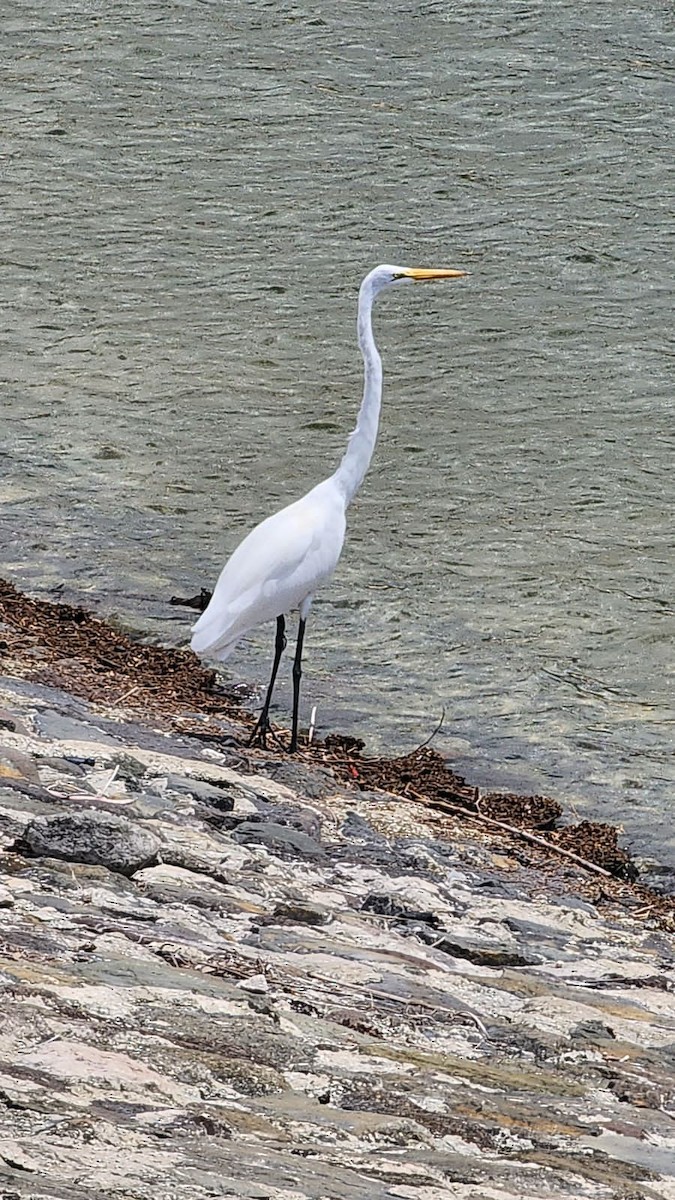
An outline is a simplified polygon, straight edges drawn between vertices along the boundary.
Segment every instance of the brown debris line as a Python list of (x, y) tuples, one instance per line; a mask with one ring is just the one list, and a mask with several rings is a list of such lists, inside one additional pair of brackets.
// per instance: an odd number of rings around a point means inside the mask
[(559, 802), (549, 797), (539, 795), (525, 796), (512, 793), (503, 793), (492, 792), (481, 795), (477, 807), (479, 812), (488, 817), (526, 828), (544, 830), (553, 830), (556, 821), (562, 816), (563, 810)]
[(617, 829), (610, 824), (583, 820), (577, 824), (568, 826), (550, 833), (550, 841), (556, 846), (579, 855), (601, 866), (611, 874), (621, 878), (637, 878), (637, 872), (631, 863), (629, 855), (619, 846)]
[(173, 713), (177, 707), (227, 715), (245, 722), (247, 717), (234, 696), (218, 685), (215, 671), (204, 668), (191, 651), (169, 649), (136, 641), (80, 607), (31, 598), (19, 592), (10, 582), (0, 579), (0, 667), (17, 666), (11, 661), (19, 658), (21, 673), (39, 682), (64, 688), (94, 702), (157, 713)]
[[(0, 578), (0, 668), (61, 688), (95, 703), (128, 709), (158, 720), (168, 720), (175, 729), (218, 744), (224, 742), (219, 716), (250, 727), (254, 720), (233, 694), (220, 685), (216, 673), (203, 667), (191, 651), (162, 648), (138, 642), (82, 608), (28, 597)], [(335, 733), (303, 747), (295, 758), (328, 767), (338, 779), (363, 791), (380, 790), (411, 801), (463, 824), (475, 819), (485, 833), (526, 840), (533, 860), (544, 851), (606, 876), (630, 882), (638, 875), (628, 853), (617, 845), (617, 831), (613, 826), (586, 821), (556, 831), (551, 829), (562, 810), (557, 801), (544, 797), (480, 791), (453, 772), (442, 755), (426, 745), (396, 758), (365, 757), (363, 740)], [(644, 888), (645, 911), (673, 907), (670, 899)]]
[(338, 735), (327, 735), (322, 744), (329, 753), (331, 765), (337, 774), (356, 785), (362, 790), (384, 790), (405, 798), (418, 799), (432, 797), (439, 800), (458, 801), (473, 804), (477, 802), (478, 790), (465, 782), (463, 778), (453, 773), (440, 753), (428, 747), (420, 748), (406, 755), (394, 758), (365, 758), (361, 756), (365, 744), (359, 739)]
[[(553, 827), (563, 810), (559, 802), (547, 797), (490, 792), (483, 794), (452, 771), (440, 753), (428, 747), (421, 747), (404, 756), (390, 759), (361, 757), (364, 744), (361, 740), (341, 735), (328, 735), (323, 744), (330, 754), (329, 765), (338, 776), (364, 790), (383, 790), (465, 818), (475, 816), (476, 820), (516, 836), (520, 835), (538, 847), (554, 849), (583, 867), (622, 879), (634, 880), (638, 873), (628, 853), (618, 846), (617, 831), (613, 826), (587, 821), (554, 832)], [(531, 830), (541, 831), (536, 836)]]

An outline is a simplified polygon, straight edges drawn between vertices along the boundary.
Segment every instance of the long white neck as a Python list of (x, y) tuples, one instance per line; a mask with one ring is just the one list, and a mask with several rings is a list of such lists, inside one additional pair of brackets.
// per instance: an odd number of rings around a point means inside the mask
[(373, 336), (371, 315), (375, 292), (368, 277), (360, 287), (357, 324), (358, 340), (364, 361), (364, 392), (356, 426), (349, 439), (347, 449), (333, 478), (345, 499), (345, 507), (349, 504), (358, 490), (368, 469), (375, 447), (378, 431), (382, 391), (382, 362)]

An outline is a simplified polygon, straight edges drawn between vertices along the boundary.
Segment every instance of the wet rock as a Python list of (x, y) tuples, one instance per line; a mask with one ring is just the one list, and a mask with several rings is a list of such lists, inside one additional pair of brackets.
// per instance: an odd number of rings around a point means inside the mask
[(113, 813), (68, 811), (52, 817), (35, 819), (23, 832), (21, 848), (38, 857), (46, 857), (106, 867), (123, 875), (131, 875), (156, 858), (159, 847), (157, 838), (139, 825)]
[(234, 841), (244, 845), (252, 844), (262, 846), (271, 853), (283, 859), (301, 858), (316, 861), (325, 859), (325, 851), (315, 840), (299, 830), (272, 822), (267, 823), (247, 821), (240, 825), (231, 835)]

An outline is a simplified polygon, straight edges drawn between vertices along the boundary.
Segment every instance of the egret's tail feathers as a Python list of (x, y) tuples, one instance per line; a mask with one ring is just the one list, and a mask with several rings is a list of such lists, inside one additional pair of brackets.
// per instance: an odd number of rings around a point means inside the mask
[(238, 634), (233, 637), (231, 633), (225, 633), (218, 636), (208, 626), (202, 629), (198, 628), (199, 623), (193, 627), (193, 635), (191, 641), (191, 649), (198, 654), (207, 654), (211, 657), (223, 661), (229, 657), (236, 647), (242, 635)]

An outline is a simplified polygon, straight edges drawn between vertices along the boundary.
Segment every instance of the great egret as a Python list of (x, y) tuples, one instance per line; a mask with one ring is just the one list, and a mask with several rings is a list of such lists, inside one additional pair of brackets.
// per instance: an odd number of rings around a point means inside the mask
[(466, 271), (445, 269), (412, 269), (380, 264), (365, 277), (360, 287), (357, 319), (358, 341), (364, 361), (364, 392), (356, 426), (349, 439), (347, 449), (335, 473), (298, 500), (259, 523), (238, 546), (222, 570), (208, 606), (192, 629), (192, 650), (225, 661), (242, 637), (257, 625), (276, 617), (276, 633), (273, 666), (264, 705), (250, 741), (266, 746), (266, 735), (270, 730), (269, 711), (281, 656), (286, 646), (285, 613), (299, 609), (299, 628), (293, 668), (293, 708), (290, 752), (297, 750), (299, 697), (302, 653), (307, 617), (316, 590), (332, 576), (342, 551), (346, 526), (346, 510), (362, 482), (371, 461), (377, 437), (382, 393), (382, 362), (373, 336), (371, 316), (373, 301), (381, 290), (399, 283), (461, 278)]

